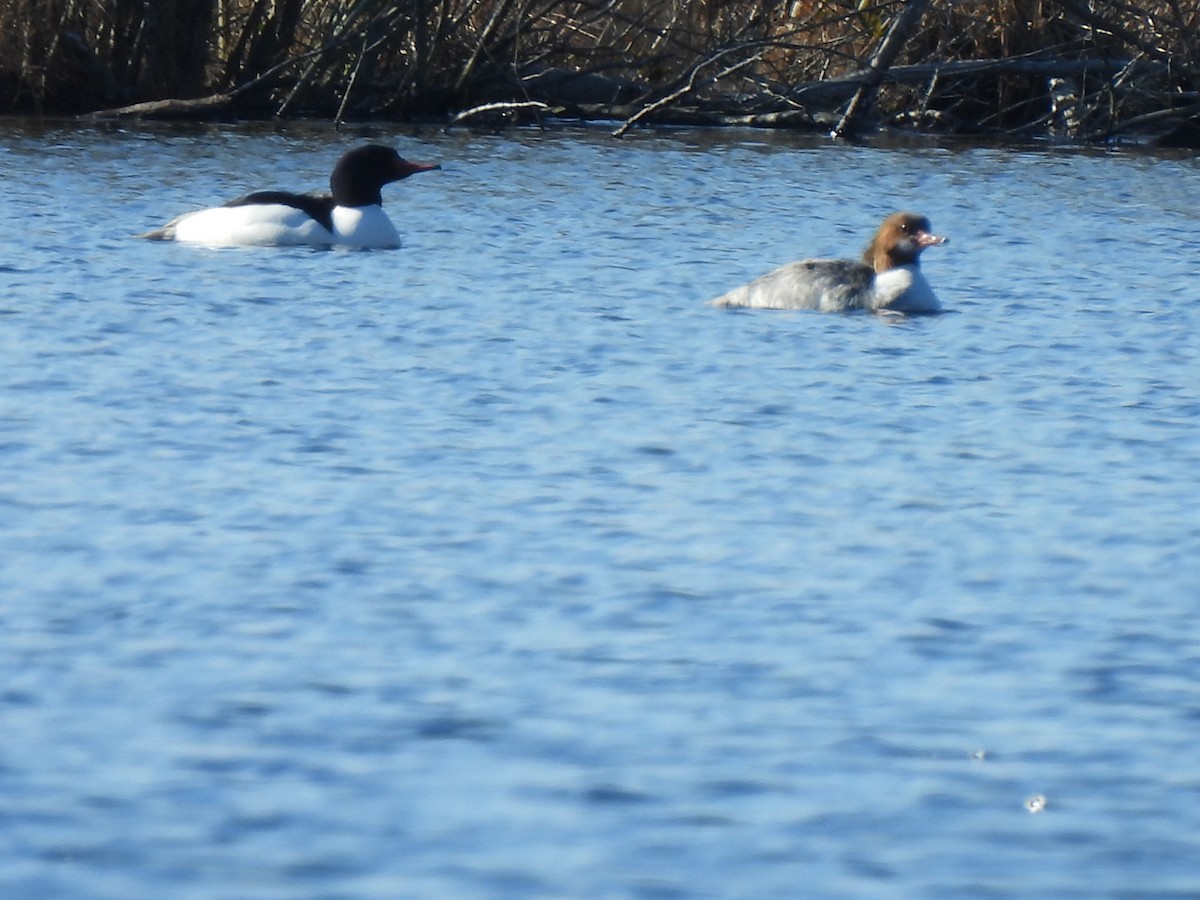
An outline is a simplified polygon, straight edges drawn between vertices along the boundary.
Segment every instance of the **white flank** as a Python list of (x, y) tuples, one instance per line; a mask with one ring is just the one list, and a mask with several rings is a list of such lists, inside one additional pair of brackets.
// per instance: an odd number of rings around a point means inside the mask
[(330, 232), (301, 210), (283, 204), (253, 204), (244, 206), (211, 208), (184, 215), (174, 222), (174, 240), (216, 247), (227, 246), (332, 245), (336, 241)]

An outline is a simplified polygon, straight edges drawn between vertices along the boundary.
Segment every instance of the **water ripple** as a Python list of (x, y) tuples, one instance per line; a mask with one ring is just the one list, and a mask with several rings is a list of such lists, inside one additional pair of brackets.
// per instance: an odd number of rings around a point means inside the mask
[[(442, 161), (441, 173), (386, 189), (407, 244), (401, 254), (206, 250), (126, 239), (178, 212), (265, 184), (318, 187), (345, 140), (318, 125), (96, 131), (9, 122), (4, 220), (23, 223), (0, 270), (5, 312), (0, 563), (3, 891), (13, 897), (767, 896), (1005, 896), (1188, 895), (1199, 845), (1193, 764), (1200, 633), (1193, 607), (1200, 533), (1190, 482), (1198, 467), (1197, 307), (1191, 294), (1194, 160), (1044, 150), (849, 147), (782, 134), (673, 132), (614, 141), (588, 130), (502, 134), (361, 131)], [(952, 314), (916, 321), (712, 310), (704, 300), (791, 258), (856, 254), (875, 221), (893, 206), (919, 206), (954, 242), (924, 265)]]

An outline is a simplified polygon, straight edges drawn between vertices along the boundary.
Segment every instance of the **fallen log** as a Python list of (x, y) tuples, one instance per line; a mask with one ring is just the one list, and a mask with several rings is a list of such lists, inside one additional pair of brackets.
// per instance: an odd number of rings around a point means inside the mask
[(80, 116), (86, 120), (94, 120), (132, 118), (155, 119), (202, 119), (222, 116), (231, 110), (238, 99), (248, 93), (275, 80), (279, 73), (301, 61), (317, 56), (332, 47), (336, 42), (331, 40), (323, 46), (277, 64), (260, 75), (229, 90), (198, 98), (174, 98), (142, 102), (120, 107), (95, 111)]
[[(1040, 56), (936, 62), (890, 67), (885, 71), (861, 70), (819, 81), (789, 87), (777, 86), (769, 92), (735, 96), (728, 95), (706, 96), (700, 104), (695, 103), (696, 86), (690, 78), (680, 88), (657, 100), (631, 110), (620, 105), (565, 104), (586, 118), (620, 119), (623, 123), (617, 134), (625, 134), (634, 123), (681, 124), (738, 124), (756, 127), (828, 127), (825, 120), (850, 100), (870, 80), (882, 75), (879, 84), (922, 84), (934, 79), (947, 80), (1004, 74), (1048, 78), (1075, 78), (1086, 75), (1109, 78), (1125, 73), (1160, 75), (1168, 73), (1166, 64), (1144, 59), (1050, 59)], [(708, 86), (718, 79), (706, 79)]]
[[(1166, 74), (1167, 65), (1155, 61), (1120, 59), (1054, 59), (1015, 57), (1007, 59), (987, 59), (935, 62), (892, 67), (885, 73), (884, 82), (898, 84), (919, 84), (935, 78), (948, 79), (997, 74), (1011, 74), (1038, 77), (1077, 77), (1088, 74), (1109, 77), (1128, 70), (1141, 74)], [(845, 101), (873, 75), (868, 69), (819, 81), (802, 84), (786, 91), (786, 97), (797, 102), (807, 101), (832, 104)]]
[(132, 118), (162, 120), (180, 119), (193, 121), (219, 117), (227, 113), (232, 107), (237, 96), (237, 92), (225, 92), (204, 97), (188, 99), (167, 99), (142, 102), (116, 108), (91, 112), (80, 116), (86, 120), (119, 119)]

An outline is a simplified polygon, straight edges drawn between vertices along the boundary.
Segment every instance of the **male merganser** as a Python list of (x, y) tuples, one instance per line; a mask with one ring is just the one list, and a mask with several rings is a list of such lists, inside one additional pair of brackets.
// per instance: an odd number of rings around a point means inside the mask
[(162, 228), (140, 236), (150, 239), (184, 241), (212, 246), (331, 245), (361, 248), (399, 248), (400, 235), (382, 208), (381, 186), (419, 172), (437, 169), (438, 165), (406, 161), (391, 147), (370, 143), (347, 152), (336, 165), (330, 178), (331, 194), (314, 192), (302, 194), (280, 191), (257, 191), (220, 206), (181, 215)]
[(780, 309), (808, 309), (826, 312), (860, 310), (906, 313), (930, 313), (940, 311), (941, 305), (919, 268), (919, 256), (926, 247), (947, 243), (949, 239), (932, 234), (927, 217), (899, 211), (887, 217), (864, 252), (861, 262), (845, 259), (811, 259), (790, 263), (710, 301), (714, 306)]

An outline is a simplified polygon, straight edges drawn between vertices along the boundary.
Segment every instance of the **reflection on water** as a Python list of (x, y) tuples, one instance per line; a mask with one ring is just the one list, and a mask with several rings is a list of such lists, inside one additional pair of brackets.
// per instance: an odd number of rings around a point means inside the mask
[[(6, 897), (796, 896), (928, 896), (1191, 892), (1200, 820), (1190, 796), (1199, 659), (1196, 617), (1197, 315), (1191, 291), (1197, 172), (1188, 158), (928, 146), (872, 150), (762, 133), (682, 132), (613, 141), (601, 132), (334, 134), (320, 126), (95, 131), (14, 123), (2, 133), (7, 251), (0, 263), (4, 389), (0, 396), (0, 576)], [(318, 188), (346, 142), (370, 134), (444, 169), (384, 190), (407, 247), (401, 252), (213, 251), (130, 239), (174, 214), (261, 188)], [(916, 208), (954, 241), (924, 268), (951, 315), (886, 325), (872, 317), (714, 311), (703, 301), (791, 258), (856, 254), (883, 212)]]

